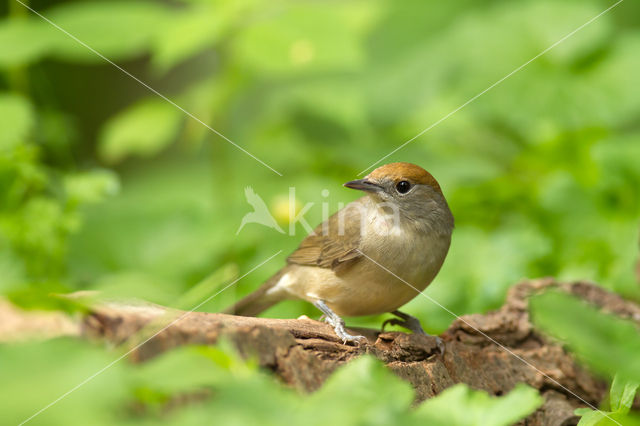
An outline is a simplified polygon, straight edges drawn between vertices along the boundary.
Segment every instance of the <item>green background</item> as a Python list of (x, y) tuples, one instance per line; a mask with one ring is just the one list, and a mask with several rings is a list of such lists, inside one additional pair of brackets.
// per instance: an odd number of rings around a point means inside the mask
[[(306, 233), (300, 225), (293, 236), (251, 223), (236, 235), (242, 217), (253, 209), (245, 201), (244, 188), (251, 185), (287, 231), (287, 196), (294, 186), (299, 206), (314, 203), (305, 218), (313, 226), (321, 220), (323, 202), (332, 212), (360, 195), (340, 185), (477, 95), (613, 4), (605, 1), (282, 1), (224, 0), (28, 2), (72, 37), (10, 0), (0, 8), (0, 293), (28, 308), (75, 309), (51, 294), (95, 289), (110, 297), (139, 298), (187, 310), (280, 250), (284, 252), (198, 309), (216, 312), (246, 294), (279, 269)], [(640, 4), (625, 1), (384, 160), (417, 162), (439, 180), (457, 221), (449, 257), (427, 294), (456, 314), (482, 312), (501, 306), (508, 288), (521, 279), (545, 276), (594, 282), (639, 301), (640, 290), (633, 274), (638, 245), (640, 166)], [(419, 296), (404, 308), (433, 332), (443, 331), (454, 317), (427, 299)], [(277, 175), (100, 57), (87, 46), (114, 62), (281, 173)], [(307, 302), (290, 301), (274, 307), (265, 314), (274, 317), (320, 316)], [(348, 323), (377, 327), (385, 317), (349, 319)]]

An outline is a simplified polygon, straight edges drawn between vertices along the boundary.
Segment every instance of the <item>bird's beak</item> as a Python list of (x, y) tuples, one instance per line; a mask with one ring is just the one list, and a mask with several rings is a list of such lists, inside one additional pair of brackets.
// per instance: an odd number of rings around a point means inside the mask
[(376, 192), (382, 189), (379, 185), (370, 181), (366, 179), (355, 180), (344, 183), (343, 186), (353, 189), (365, 191), (370, 192)]

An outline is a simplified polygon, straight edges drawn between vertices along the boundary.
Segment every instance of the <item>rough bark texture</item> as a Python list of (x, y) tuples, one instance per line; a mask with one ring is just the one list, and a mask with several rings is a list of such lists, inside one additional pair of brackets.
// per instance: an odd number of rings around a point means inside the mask
[[(330, 326), (310, 319), (286, 320), (242, 317), (198, 312), (188, 313), (150, 304), (124, 305), (120, 303), (103, 304), (76, 322), (56, 316), (58, 334), (78, 335), (93, 339), (97, 338), (130, 346), (132, 361), (145, 361), (173, 347), (189, 343), (210, 344), (224, 337), (234, 342), (241, 354), (257, 356), (261, 365), (271, 370), (286, 383), (306, 391), (314, 391), (340, 365), (364, 353), (372, 354), (386, 363), (397, 375), (413, 384), (420, 402), (456, 383), (463, 382), (496, 395), (507, 393), (517, 382), (524, 382), (540, 390), (547, 402), (523, 423), (529, 425), (568, 425), (578, 423), (572, 410), (585, 405), (580, 398), (597, 406), (606, 392), (606, 384), (583, 369), (556, 343), (544, 337), (532, 328), (527, 311), (528, 295), (550, 287), (560, 288), (619, 316), (640, 322), (640, 307), (589, 283), (564, 284), (547, 279), (520, 283), (512, 288), (502, 309), (485, 314), (469, 315), (456, 320), (442, 336), (446, 347), (444, 355), (439, 355), (434, 339), (426, 336), (366, 329), (351, 329), (368, 337), (368, 343), (358, 347), (347, 345), (338, 340)], [(24, 314), (6, 305), (0, 305), (0, 324), (14, 324), (0, 328), (0, 341), (27, 335), (42, 326), (43, 314)], [(54, 327), (48, 327), (46, 337), (55, 336)]]

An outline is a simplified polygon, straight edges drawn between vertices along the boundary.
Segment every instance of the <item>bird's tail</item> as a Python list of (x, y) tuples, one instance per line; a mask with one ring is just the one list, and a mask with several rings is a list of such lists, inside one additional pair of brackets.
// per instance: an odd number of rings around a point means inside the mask
[(259, 288), (228, 308), (222, 311), (222, 313), (243, 316), (256, 316), (267, 309), (286, 298), (285, 294), (281, 292), (269, 292), (278, 282), (285, 273), (285, 270), (281, 270), (262, 284)]

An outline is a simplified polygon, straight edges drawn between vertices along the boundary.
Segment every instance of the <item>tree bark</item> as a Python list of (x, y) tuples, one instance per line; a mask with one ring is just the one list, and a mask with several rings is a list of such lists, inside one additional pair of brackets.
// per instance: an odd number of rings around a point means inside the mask
[[(135, 362), (142, 362), (176, 346), (187, 344), (215, 344), (221, 337), (232, 341), (243, 356), (255, 356), (263, 367), (270, 369), (287, 384), (307, 392), (315, 391), (337, 367), (362, 354), (372, 354), (387, 364), (391, 370), (414, 386), (417, 402), (430, 398), (453, 384), (462, 382), (495, 395), (507, 394), (518, 382), (524, 382), (539, 390), (546, 400), (543, 406), (522, 423), (528, 425), (565, 425), (578, 423), (573, 413), (575, 408), (586, 406), (579, 398), (597, 406), (607, 391), (606, 383), (585, 370), (556, 342), (541, 335), (530, 323), (527, 308), (527, 300), (530, 295), (551, 287), (576, 295), (608, 312), (640, 322), (640, 306), (589, 283), (558, 283), (551, 279), (521, 282), (509, 291), (505, 304), (498, 310), (484, 314), (467, 315), (455, 320), (442, 336), (445, 344), (445, 354), (440, 354), (434, 339), (428, 336), (366, 329), (351, 329), (367, 337), (368, 342), (359, 346), (345, 345), (337, 338), (329, 325), (311, 319), (274, 319), (241, 317), (222, 314), (180, 311), (147, 303), (130, 304), (106, 303), (96, 307), (79, 321), (67, 320), (59, 326), (60, 334), (68, 334), (125, 345), (131, 349), (130, 358)], [(8, 306), (0, 304), (0, 323), (21, 324), (24, 332), (14, 330), (8, 336), (25, 335), (34, 328), (30, 321), (43, 321), (42, 316), (29, 321), (29, 315), (15, 310), (7, 315)], [(7, 340), (6, 327), (0, 329), (0, 340)], [(57, 316), (53, 319), (60, 324), (61, 318)]]

